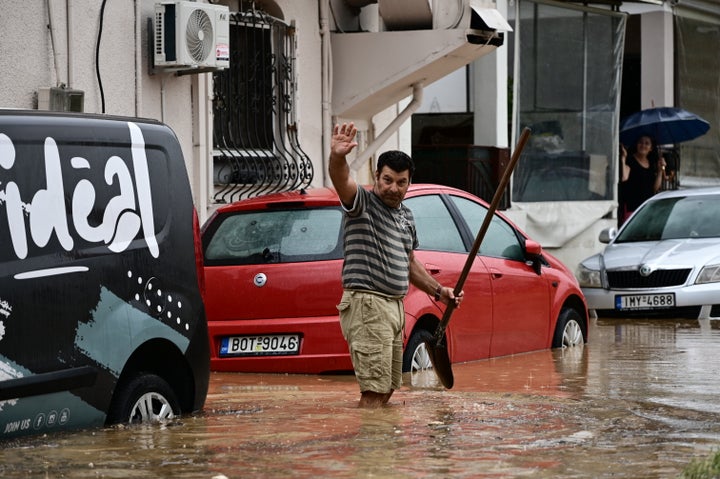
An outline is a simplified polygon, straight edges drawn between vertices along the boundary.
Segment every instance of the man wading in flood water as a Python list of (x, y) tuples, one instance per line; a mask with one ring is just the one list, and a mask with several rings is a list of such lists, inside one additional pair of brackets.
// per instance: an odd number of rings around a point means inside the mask
[(361, 390), (360, 407), (379, 407), (387, 403), (393, 393), (402, 383), (403, 332), (405, 321), (403, 302), (410, 283), (446, 304), (453, 300), (458, 307), (462, 299), (462, 291), (456, 299), (453, 288), (440, 285), (413, 256), (418, 244), (412, 212), (402, 202), (410, 185), (414, 168), (412, 158), (400, 151), (387, 151), (379, 156), (372, 191), (360, 187), (351, 177), (346, 157), (358, 144), (354, 141), (358, 129), (351, 123), (334, 126), (331, 144), (329, 175), (345, 210), (344, 225), (344, 262), (342, 271), (343, 295), (338, 306), (343, 334), (348, 344), (354, 369)]

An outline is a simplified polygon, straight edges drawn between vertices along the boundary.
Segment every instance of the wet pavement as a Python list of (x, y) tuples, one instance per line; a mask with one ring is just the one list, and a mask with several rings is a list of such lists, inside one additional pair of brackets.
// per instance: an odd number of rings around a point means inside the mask
[(405, 378), (407, 384), (393, 396), (390, 407), (371, 411), (357, 409), (358, 389), (353, 376), (266, 375), (213, 373), (205, 411), (195, 416), (177, 419), (163, 426), (122, 427), (30, 438), (3, 443), (0, 452), (0, 478), (160, 478), (265, 478), (288, 477), (358, 478), (491, 478), (522, 477), (545, 478), (675, 478), (693, 458), (705, 457), (720, 447), (720, 384), (716, 378), (720, 367), (720, 324), (694, 321), (599, 320), (591, 327), (590, 343), (581, 349), (536, 352), (454, 366), (455, 387), (445, 391), (431, 372)]

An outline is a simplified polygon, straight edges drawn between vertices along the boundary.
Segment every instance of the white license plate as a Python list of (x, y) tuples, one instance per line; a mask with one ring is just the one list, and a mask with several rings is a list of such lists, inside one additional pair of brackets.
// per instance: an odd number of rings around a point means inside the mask
[(299, 353), (300, 339), (299, 335), (259, 335), (257, 336), (246, 336), (226, 337), (221, 340), (220, 356), (250, 356), (273, 355), (290, 355)]
[(618, 310), (632, 310), (655, 309), (661, 309), (675, 307), (675, 293), (666, 293), (664, 294), (651, 294), (629, 295), (617, 295), (615, 298), (615, 308)]

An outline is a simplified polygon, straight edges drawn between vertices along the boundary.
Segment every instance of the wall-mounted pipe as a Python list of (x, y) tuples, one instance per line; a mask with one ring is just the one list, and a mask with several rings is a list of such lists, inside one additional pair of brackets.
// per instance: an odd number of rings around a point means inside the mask
[(139, 117), (143, 116), (142, 111), (142, 93), (141, 82), (142, 62), (142, 26), (143, 22), (141, 20), (141, 2), (138, 0), (134, 0), (135, 20), (135, 116)]
[(74, 30), (72, 18), (71, 0), (66, 0), (66, 49), (67, 71), (66, 80), (67, 78), (67, 86), (70, 87), (74, 86), (72, 54), (73, 50), (71, 40), (71, 35)]
[(55, 14), (54, 14), (51, 0), (46, 0), (46, 4), (48, 17), (48, 26), (50, 38), (56, 80), (56, 86), (66, 85), (61, 76), (59, 64), (59, 59), (58, 46), (56, 42), (56, 29)]
[(329, 178), (327, 160), (330, 153), (330, 138), (332, 126), (331, 119), (330, 105), (331, 85), (331, 67), (329, 17), (329, 2), (332, 0), (320, 0), (319, 10), (320, 20), (321, 54), (321, 122), (322, 132), (321, 136), (322, 140), (322, 175), (324, 186), (330, 186), (331, 183)]
[(416, 83), (412, 85), (413, 89), (413, 96), (411, 101), (406, 107), (373, 141), (364, 151), (360, 152), (350, 166), (352, 171), (356, 171), (364, 165), (375, 153), (386, 140), (402, 126), (402, 124), (422, 105), (423, 87), (422, 83)]

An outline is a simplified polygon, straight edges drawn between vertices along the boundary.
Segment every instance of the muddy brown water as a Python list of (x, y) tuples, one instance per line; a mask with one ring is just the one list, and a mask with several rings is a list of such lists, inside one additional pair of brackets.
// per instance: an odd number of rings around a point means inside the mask
[(590, 343), (581, 349), (537, 352), (453, 366), (456, 386), (446, 391), (431, 373), (405, 377), (406, 385), (393, 396), (390, 407), (370, 411), (357, 409), (358, 389), (353, 376), (268, 375), (213, 373), (205, 411), (194, 416), (180, 418), (161, 426), (122, 427), (28, 438), (0, 444), (0, 478), (266, 478), (289, 477), (358, 478), (504, 478), (508, 477), (571, 478), (675, 478), (694, 457), (706, 457), (720, 447), (720, 354), (720, 325), (711, 322), (598, 320), (592, 325)]

